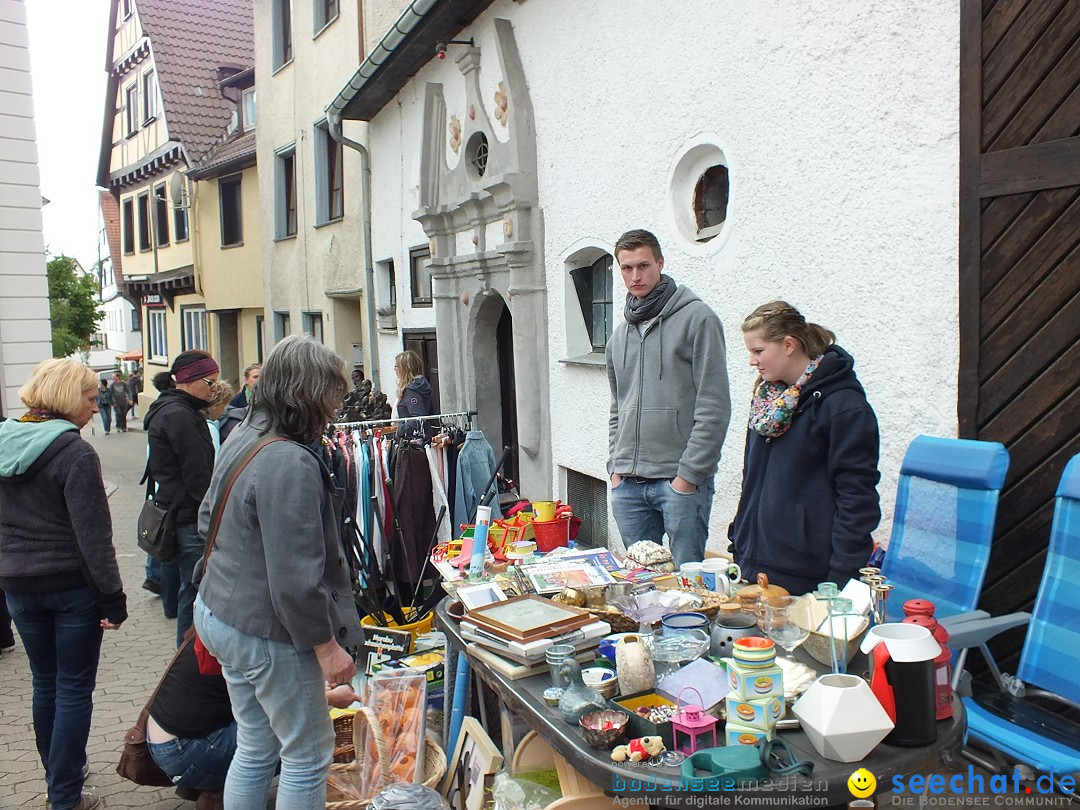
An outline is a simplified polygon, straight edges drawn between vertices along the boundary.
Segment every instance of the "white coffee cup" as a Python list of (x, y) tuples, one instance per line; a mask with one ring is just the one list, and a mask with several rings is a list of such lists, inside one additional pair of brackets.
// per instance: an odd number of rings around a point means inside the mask
[(699, 562), (688, 562), (681, 565), (679, 571), (684, 587), (702, 589), (706, 588), (702, 574), (703, 570), (703, 563)]
[(741, 580), (741, 570), (739, 566), (731, 561), (723, 558), (711, 558), (705, 560), (701, 565), (701, 573), (706, 589), (725, 595), (730, 595), (733, 584)]

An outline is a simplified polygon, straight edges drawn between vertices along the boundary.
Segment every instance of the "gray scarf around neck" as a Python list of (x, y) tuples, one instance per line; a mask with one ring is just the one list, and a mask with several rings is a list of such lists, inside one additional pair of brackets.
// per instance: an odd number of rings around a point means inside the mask
[(676, 291), (678, 285), (670, 276), (663, 274), (659, 282), (645, 298), (639, 299), (628, 292), (624, 310), (624, 317), (627, 323), (635, 325), (652, 319), (659, 316), (665, 306)]

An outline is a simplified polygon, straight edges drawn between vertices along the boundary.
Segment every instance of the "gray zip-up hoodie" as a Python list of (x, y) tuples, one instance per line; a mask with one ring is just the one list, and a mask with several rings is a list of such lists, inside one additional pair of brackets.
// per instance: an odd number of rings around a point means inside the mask
[(641, 334), (636, 326), (624, 322), (618, 325), (607, 345), (606, 362), (611, 394), (608, 473), (672, 480), (678, 475), (696, 486), (715, 474), (730, 417), (730, 399), (723, 328), (717, 315), (687, 287), (680, 285), (657, 319)]

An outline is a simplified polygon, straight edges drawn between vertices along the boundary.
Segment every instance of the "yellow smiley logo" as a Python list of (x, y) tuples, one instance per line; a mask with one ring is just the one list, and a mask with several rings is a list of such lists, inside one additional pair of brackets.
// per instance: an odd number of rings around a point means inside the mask
[(876, 778), (871, 772), (864, 768), (861, 768), (851, 774), (848, 780), (848, 788), (852, 795), (858, 798), (866, 798), (872, 795), (876, 788)]

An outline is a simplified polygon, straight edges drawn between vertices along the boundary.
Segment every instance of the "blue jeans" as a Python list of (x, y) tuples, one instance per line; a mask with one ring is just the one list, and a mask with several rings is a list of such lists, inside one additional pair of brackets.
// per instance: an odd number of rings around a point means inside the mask
[(172, 561), (161, 564), (161, 594), (163, 610), (167, 617), (175, 613), (177, 624), (176, 645), (178, 649), (181, 644), (185, 633), (192, 624), (192, 611), (197, 589), (191, 581), (195, 565), (203, 556), (205, 543), (198, 532), (196, 523), (177, 525), (177, 555)]
[(179, 738), (163, 743), (148, 742), (148, 747), (155, 762), (173, 781), (174, 786), (206, 791), (220, 791), (225, 783), (228, 770), (236, 749), (237, 726), (234, 722), (202, 738)]
[(687, 562), (703, 560), (709, 530), (709, 521), (714, 493), (714, 484), (712, 476), (702, 482), (695, 492), (686, 494), (674, 490), (669, 480), (650, 480), (642, 484), (632, 477), (627, 477), (611, 491), (612, 512), (626, 547), (637, 541), (650, 541), (660, 544), (666, 532), (676, 568)]
[(162, 577), (162, 563), (147, 555), (144, 568), (145, 578), (159, 584), (160, 585)]
[(99, 405), (99, 413), (103, 426), (105, 435), (106, 434), (110, 433), (112, 412), (112, 407), (108, 405)]
[(313, 650), (298, 650), (290, 644), (250, 636), (217, 619), (199, 597), (195, 603), (195, 626), (206, 648), (221, 661), (237, 726), (237, 748), (226, 779), (224, 803), (231, 810), (265, 810), (271, 782), (279, 759), (281, 763), (276, 806), (293, 810), (324, 810), (326, 799), (326, 779), (334, 748), (334, 733), (324, 693), (324, 677)]
[(79, 587), (65, 590), (34, 593), (7, 593), (8, 607), (22, 640), (32, 670), (33, 692), (32, 712), (37, 749), (45, 771), (49, 799), (54, 810), (70, 810), (80, 802), (84, 780), (83, 770), (93, 708), (92, 696), (95, 686), (103, 630), (99, 625), (103, 616), (88, 587)]

